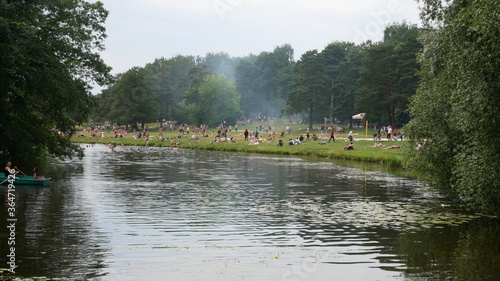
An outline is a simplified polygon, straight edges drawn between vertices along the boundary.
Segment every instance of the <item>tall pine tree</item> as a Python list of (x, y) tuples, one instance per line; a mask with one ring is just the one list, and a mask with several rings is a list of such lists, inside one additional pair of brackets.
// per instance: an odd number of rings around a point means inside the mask
[(292, 85), (292, 88), (287, 101), (288, 108), (285, 110), (289, 113), (306, 113), (309, 117), (309, 128), (313, 128), (315, 109), (322, 106), (324, 104), (325, 98), (330, 96), (330, 80), (326, 74), (324, 60), (317, 50), (311, 50), (313, 51), (308, 51), (302, 55), (300, 60), (297, 64), (296, 69), (296, 75)]

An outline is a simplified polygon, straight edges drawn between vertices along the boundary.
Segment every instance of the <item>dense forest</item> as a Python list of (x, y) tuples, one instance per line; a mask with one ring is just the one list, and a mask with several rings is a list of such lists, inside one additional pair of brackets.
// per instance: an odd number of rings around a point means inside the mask
[(203, 124), (214, 125), (224, 121), (233, 124), (240, 118), (262, 119), (293, 116), (310, 124), (330, 120), (350, 124), (352, 115), (363, 112), (372, 123), (401, 127), (409, 121), (407, 109), (409, 99), (416, 91), (418, 84), (418, 72), (417, 54), (422, 47), (418, 40), (419, 30), (417, 26), (404, 22), (386, 26), (382, 42), (366, 42), (360, 45), (348, 42), (333, 42), (320, 51), (312, 50), (305, 53), (295, 62), (293, 47), (287, 43), (272, 50), (243, 57), (232, 57), (226, 53), (209, 53), (204, 56), (177, 56), (170, 58), (159, 58), (143, 67), (135, 67), (116, 76), (113, 83), (98, 96), (98, 106), (93, 117), (94, 122), (108, 122), (125, 125), (163, 120), (170, 120), (197, 125)]

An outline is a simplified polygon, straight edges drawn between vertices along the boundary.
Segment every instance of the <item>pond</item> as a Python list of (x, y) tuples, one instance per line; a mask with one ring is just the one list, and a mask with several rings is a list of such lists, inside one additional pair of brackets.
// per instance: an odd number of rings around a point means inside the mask
[[(417, 179), (390, 173), (382, 168), (356, 163), (334, 162), (323, 159), (285, 157), (270, 155), (227, 153), (165, 148), (118, 147), (113, 151), (102, 145), (85, 147), (86, 156), (44, 168), (46, 173), (54, 178), (49, 186), (42, 187), (17, 185), (15, 193), (15, 276), (30, 277), (65, 278), (75, 280), (500, 280), (500, 221), (496, 218), (466, 212), (432, 191)], [(0, 262), (6, 276), (11, 252), (8, 207), (8, 191), (5, 185), (0, 190), (5, 199), (0, 215)]]

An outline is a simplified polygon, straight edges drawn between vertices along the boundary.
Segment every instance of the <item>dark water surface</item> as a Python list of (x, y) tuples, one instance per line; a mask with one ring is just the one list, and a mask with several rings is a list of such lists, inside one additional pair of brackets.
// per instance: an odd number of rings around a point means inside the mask
[[(358, 164), (334, 163), (325, 160), (160, 148), (118, 147), (114, 152), (103, 146), (86, 147), (86, 157), (81, 160), (75, 159), (45, 169), (55, 178), (49, 187), (16, 186), (15, 243), (16, 276), (31, 277), (38, 276), (68, 278), (76, 280), (500, 280), (500, 225), (498, 219), (467, 213), (456, 208), (423, 186), (420, 181)], [(5, 199), (0, 211), (0, 266), (8, 268), (9, 240), (8, 193), (6, 185), (0, 191)]]

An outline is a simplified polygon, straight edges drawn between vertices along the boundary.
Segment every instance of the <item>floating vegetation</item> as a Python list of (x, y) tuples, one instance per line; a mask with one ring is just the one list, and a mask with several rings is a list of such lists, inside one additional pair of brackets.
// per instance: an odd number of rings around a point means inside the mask
[(318, 199), (302, 198), (276, 204), (263, 204), (253, 209), (263, 214), (272, 215), (298, 216), (307, 217), (310, 222), (320, 224), (338, 224), (351, 225), (357, 228), (365, 228), (378, 227), (401, 231), (408, 231), (432, 228), (442, 228), (448, 226), (457, 226), (483, 216), (479, 214), (454, 213), (448, 206), (424, 206), (412, 201), (404, 202), (383, 202), (371, 201), (367, 199), (357, 199), (347, 201), (324, 203)]

